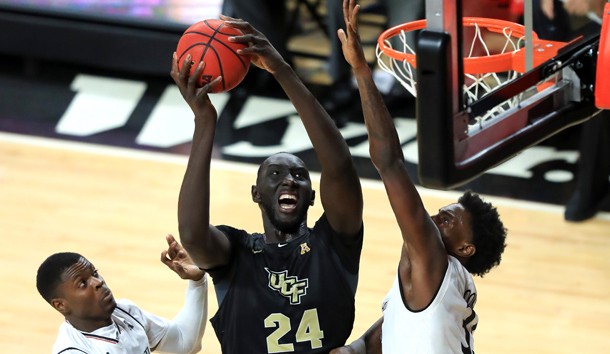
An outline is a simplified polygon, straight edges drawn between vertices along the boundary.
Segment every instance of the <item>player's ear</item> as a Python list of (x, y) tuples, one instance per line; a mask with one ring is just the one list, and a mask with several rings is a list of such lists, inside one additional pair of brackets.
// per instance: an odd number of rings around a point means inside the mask
[(70, 308), (68, 303), (65, 299), (61, 298), (53, 298), (50, 302), (51, 305), (59, 312), (64, 315), (68, 315), (70, 312)]
[(465, 243), (459, 247), (458, 250), (458, 254), (462, 257), (469, 257), (473, 256), (476, 252), (476, 247), (474, 244), (470, 243)]
[(252, 185), (251, 189), (251, 193), (252, 199), (255, 203), (259, 203), (261, 202), (261, 198), (259, 193), (258, 193), (256, 185)]
[(312, 190), (311, 196), (310, 205), (313, 206), (315, 201), (315, 190)]

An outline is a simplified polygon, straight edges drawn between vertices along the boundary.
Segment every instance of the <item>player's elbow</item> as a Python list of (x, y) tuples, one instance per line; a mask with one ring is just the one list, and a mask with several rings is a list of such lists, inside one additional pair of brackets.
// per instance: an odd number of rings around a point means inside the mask
[(208, 225), (195, 225), (188, 223), (179, 223), (178, 230), (179, 228), (179, 235), (180, 241), (185, 249), (189, 252), (194, 251), (201, 248), (204, 244), (208, 237), (209, 229)]
[(394, 147), (377, 143), (378, 144), (371, 144), (370, 149), (370, 154), (371, 160), (377, 170), (381, 172), (395, 168), (404, 164), (404, 156), (399, 146)]
[(191, 354), (199, 353), (202, 349), (202, 344), (201, 340), (197, 341), (196, 341), (189, 352), (186, 353)]
[(202, 348), (202, 336), (197, 336), (182, 328), (174, 322), (166, 335), (155, 349), (156, 350), (168, 353), (179, 354), (194, 354), (200, 352)]

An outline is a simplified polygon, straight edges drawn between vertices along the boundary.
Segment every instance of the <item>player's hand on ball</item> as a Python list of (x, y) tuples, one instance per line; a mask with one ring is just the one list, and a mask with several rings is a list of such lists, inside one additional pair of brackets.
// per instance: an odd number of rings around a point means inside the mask
[(200, 75), (205, 65), (205, 62), (198, 62), (195, 70), (192, 75), (190, 74), (191, 66), (194, 64), (190, 55), (186, 55), (182, 67), (178, 70), (178, 61), (176, 53), (173, 53), (172, 68), (170, 74), (174, 81), (178, 87), (181, 94), (196, 116), (216, 121), (217, 117), (217, 113), (209, 98), (208, 94), (222, 79), (221, 75), (201, 88), (198, 87), (197, 79)]
[(287, 64), (283, 58), (268, 40), (267, 37), (256, 29), (249, 23), (243, 20), (221, 15), (221, 19), (225, 21), (225, 24), (229, 27), (239, 29), (244, 35), (231, 37), (228, 39), (232, 42), (247, 44), (248, 47), (238, 50), (238, 53), (250, 57), (251, 63), (262, 69), (274, 74), (278, 69)]
[(201, 270), (198, 266), (196, 266), (186, 251), (179, 242), (178, 243), (172, 235), (167, 235), (166, 240), (168, 244), (168, 249), (161, 252), (161, 262), (163, 263), (172, 270), (179, 275), (181, 279), (199, 280), (204, 276), (205, 272)]

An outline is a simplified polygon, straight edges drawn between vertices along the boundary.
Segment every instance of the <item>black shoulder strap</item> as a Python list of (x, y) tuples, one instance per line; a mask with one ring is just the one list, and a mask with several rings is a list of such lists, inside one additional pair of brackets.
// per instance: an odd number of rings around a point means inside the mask
[(70, 350), (73, 350), (81, 352), (87, 354), (87, 352), (75, 347), (69, 347), (67, 348), (66, 348), (58, 352), (58, 354), (60, 354)]

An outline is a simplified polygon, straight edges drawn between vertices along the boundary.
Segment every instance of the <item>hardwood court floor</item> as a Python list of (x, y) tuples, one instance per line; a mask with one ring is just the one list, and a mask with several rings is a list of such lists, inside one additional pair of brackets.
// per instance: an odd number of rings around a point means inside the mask
[[(158, 261), (159, 255), (165, 244), (165, 233), (177, 233), (176, 203), (186, 160), (184, 156), (141, 152), (0, 133), (0, 227), (3, 243), (0, 252), (0, 273), (3, 297), (0, 307), (0, 339), (5, 353), (44, 353), (49, 351), (62, 318), (37, 294), (34, 283), (36, 268), (52, 252), (70, 250), (80, 252), (94, 262), (118, 298), (130, 298), (146, 309), (171, 318), (182, 305), (186, 284)], [(509, 230), (508, 246), (501, 266), (486, 277), (478, 280), (479, 300), (476, 307), (480, 317), (476, 337), (477, 353), (609, 353), (610, 348), (610, 219), (606, 213), (586, 223), (572, 224), (562, 221), (562, 208), (489, 197), (497, 204)], [(380, 304), (393, 279), (401, 242), (385, 193), (379, 182), (364, 180), (366, 236), (362, 257), (354, 338), (360, 335), (380, 314)], [(261, 229), (259, 210), (249, 198), (249, 190), (255, 175), (255, 166), (214, 162), (212, 174), (213, 195), (212, 219), (214, 223), (229, 223), (252, 231)], [(457, 194), (420, 189), (426, 204), (432, 211), (454, 200)], [(219, 354), (220, 350), (209, 323), (202, 353)], [(213, 294), (210, 290), (210, 315), (218, 308)], [(310, 224), (320, 213), (320, 207), (316, 205), (310, 213)]]

